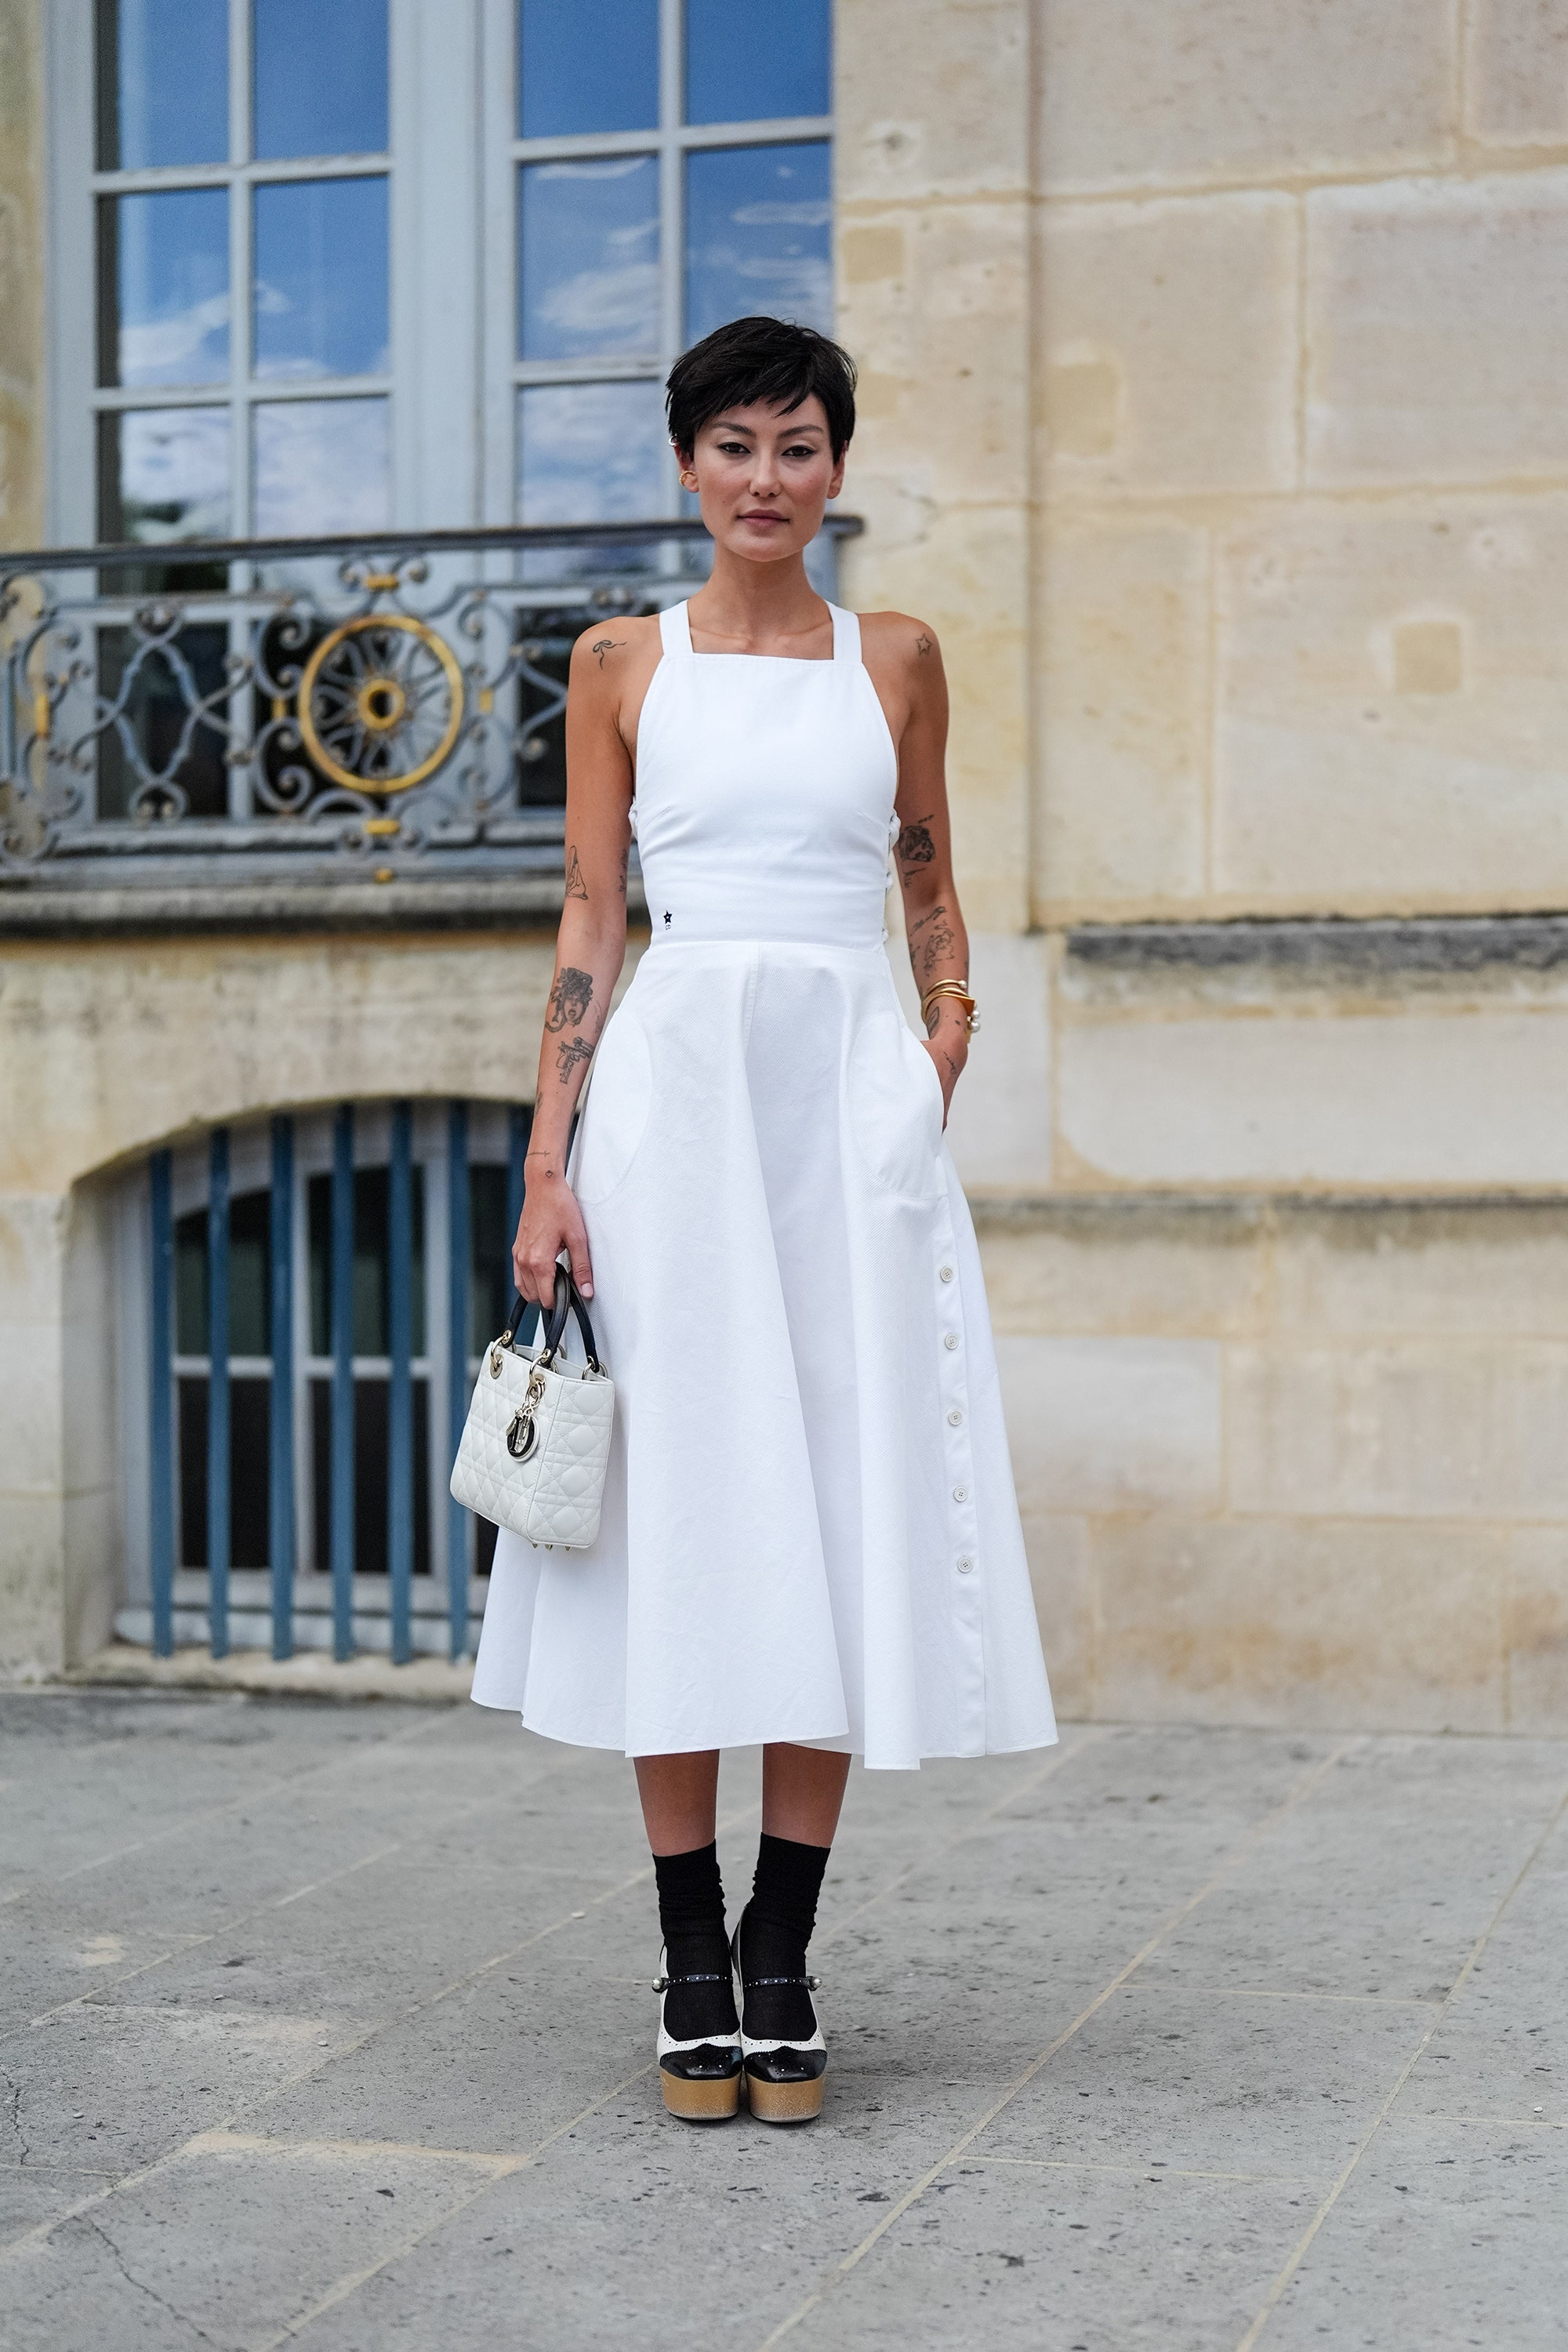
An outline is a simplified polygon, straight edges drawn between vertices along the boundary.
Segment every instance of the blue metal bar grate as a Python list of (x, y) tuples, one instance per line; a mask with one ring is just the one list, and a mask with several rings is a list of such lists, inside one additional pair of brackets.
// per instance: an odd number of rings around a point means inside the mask
[(174, 1646), (173, 1614), (174, 1546), (174, 1237), (172, 1152), (165, 1149), (153, 1154), (150, 1165), (152, 1271), (150, 1371), (150, 1570), (153, 1653), (159, 1656), (171, 1656)]
[(354, 1324), (354, 1111), (350, 1103), (339, 1107), (334, 1122), (331, 1202), (330, 1305), (332, 1364), (331, 1426), (330, 1549), (332, 1592), (334, 1655), (342, 1662), (353, 1653), (353, 1603), (355, 1559), (355, 1408), (353, 1357)]
[(388, 1405), (388, 1522), (387, 1552), (392, 1655), (395, 1664), (405, 1664), (412, 1658), (413, 1474), (413, 1435), (411, 1369), (413, 1244), (412, 1107), (404, 1100), (394, 1106), (391, 1122), (387, 1276), (390, 1372)]
[(207, 1231), (208, 1342), (207, 1495), (207, 1558), (209, 1582), (209, 1639), (212, 1656), (226, 1657), (229, 1647), (229, 1575), (231, 1553), (231, 1394), (229, 1372), (231, 1236), (228, 1129), (220, 1126), (210, 1131)]
[(268, 1316), (271, 1370), (268, 1405), (268, 1555), (271, 1575), (272, 1655), (283, 1661), (293, 1654), (293, 1585), (296, 1559), (295, 1514), (293, 1289), (294, 1265), (294, 1134), (292, 1118), (279, 1115), (271, 1123), (271, 1181), (269, 1207)]

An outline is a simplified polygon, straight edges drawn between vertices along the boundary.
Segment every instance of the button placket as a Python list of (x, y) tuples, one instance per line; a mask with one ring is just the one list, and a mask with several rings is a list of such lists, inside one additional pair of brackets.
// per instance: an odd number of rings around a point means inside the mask
[(962, 1292), (957, 1277), (956, 1255), (950, 1218), (939, 1212), (934, 1266), (937, 1328), (942, 1337), (939, 1384), (944, 1413), (948, 1499), (946, 1509), (952, 1621), (960, 1655), (961, 1707), (967, 1737), (973, 1753), (984, 1747), (984, 1678), (980, 1551), (970, 1434)]

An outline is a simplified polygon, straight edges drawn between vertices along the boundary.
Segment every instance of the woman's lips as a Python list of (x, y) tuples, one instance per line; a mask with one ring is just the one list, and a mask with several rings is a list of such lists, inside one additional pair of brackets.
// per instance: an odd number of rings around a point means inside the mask
[(773, 511), (757, 510), (742, 512), (738, 519), (746, 522), (781, 527), (786, 524), (789, 519)]

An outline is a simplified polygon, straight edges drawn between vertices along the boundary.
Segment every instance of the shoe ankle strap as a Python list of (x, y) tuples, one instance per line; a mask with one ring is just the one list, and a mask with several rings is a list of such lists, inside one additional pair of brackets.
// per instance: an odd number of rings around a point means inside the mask
[(653, 1979), (651, 1989), (659, 1992), (674, 1985), (707, 1982), (732, 1983), (731, 1975), (727, 1972), (701, 1972), (680, 1974), (664, 1974)]
[(745, 1979), (745, 1989), (749, 1991), (763, 1986), (802, 1986), (813, 1991), (820, 1988), (821, 1979), (815, 1975), (797, 1976), (772, 1976)]

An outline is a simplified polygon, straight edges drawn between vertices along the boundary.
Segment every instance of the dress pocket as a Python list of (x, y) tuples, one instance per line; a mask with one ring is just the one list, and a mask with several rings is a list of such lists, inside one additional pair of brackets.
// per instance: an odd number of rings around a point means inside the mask
[(600, 1040), (592, 1068), (590, 1089), (583, 1114), (579, 1150), (572, 1188), (582, 1205), (590, 1206), (605, 1201), (626, 1179), (641, 1145), (652, 1107), (653, 1081), (650, 1051), (645, 1032), (632, 1009), (624, 1003), (612, 1015)]
[(938, 1161), (942, 1129), (942, 1089), (933, 1065), (900, 1014), (878, 1014), (864, 1024), (850, 1052), (848, 1072), (848, 1115), (859, 1153), (873, 1179), (907, 1199), (931, 1200), (938, 1190)]

